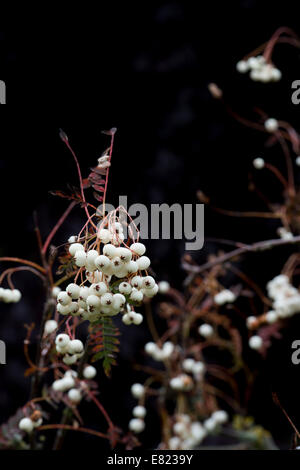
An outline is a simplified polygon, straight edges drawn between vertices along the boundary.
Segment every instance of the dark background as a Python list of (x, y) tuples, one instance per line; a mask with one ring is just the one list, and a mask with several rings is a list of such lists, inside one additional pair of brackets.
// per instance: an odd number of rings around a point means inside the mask
[[(213, 80), (224, 90), (226, 101), (244, 116), (255, 118), (254, 106), (261, 107), (269, 116), (290, 121), (298, 127), (299, 108), (291, 103), (291, 82), (300, 78), (300, 52), (281, 44), (275, 51), (274, 62), (284, 73), (280, 83), (266, 85), (254, 82), (235, 72), (235, 62), (268, 39), (279, 26), (289, 26), (300, 34), (295, 2), (284, 2), (278, 6), (268, 2), (248, 0), (227, 2), (127, 2), (75, 7), (66, 12), (60, 8), (33, 8), (25, 12), (18, 10), (19, 23), (10, 28), (3, 21), (0, 27), (0, 78), (7, 84), (7, 105), (0, 110), (0, 192), (2, 223), (0, 254), (37, 259), (32, 213), (36, 209), (43, 236), (47, 234), (66, 206), (66, 202), (49, 195), (49, 189), (66, 189), (67, 183), (77, 184), (76, 172), (71, 157), (58, 136), (58, 128), (63, 128), (77, 152), (85, 175), (109, 142), (100, 130), (118, 127), (109, 186), (109, 199), (116, 204), (120, 193), (128, 196), (128, 203), (197, 203), (196, 191), (200, 189), (210, 196), (215, 205), (236, 210), (264, 210), (264, 206), (256, 196), (248, 191), (249, 173), (253, 173), (251, 163), (256, 156), (263, 156), (281, 167), (282, 159), (277, 150), (264, 149), (265, 137), (234, 122), (220, 103), (213, 100), (206, 87)], [(0, 422), (4, 421), (27, 400), (29, 381), (22, 378), (26, 365), (22, 353), (25, 322), (38, 321), (43, 302), (41, 285), (29, 276), (20, 275), (18, 285), (23, 293), (23, 302), (13, 306), (0, 306), (0, 338), (7, 342), (8, 365), (0, 368)], [(290, 344), (297, 336), (299, 321), (296, 317), (282, 342), (275, 342), (267, 362), (260, 366), (261, 373), (250, 411), (259, 423), (272, 431), (281, 447), (289, 447), (291, 430), (281, 413), (272, 403), (271, 391), (277, 391), (292, 418), (300, 428), (298, 368), (290, 363)], [(102, 377), (101, 398), (118, 424), (127, 426), (133, 404), (129, 391), (131, 383), (141, 377), (130, 366), (149, 337), (146, 328), (129, 331), (122, 327), (123, 337), (119, 368), (114, 371), (111, 383)], [(275, 237), (276, 223), (252, 219), (230, 219), (214, 214), (207, 208), (205, 214), (205, 237), (220, 237), (238, 241), (251, 242)], [(173, 286), (180, 288), (184, 275), (179, 265), (184, 249), (183, 241), (147, 242), (157, 278), (169, 280)], [(248, 257), (240, 266), (263, 285), (281, 271), (290, 251), (283, 249), (273, 253)], [(78, 231), (84, 219), (77, 210), (56, 238), (59, 244)], [(258, 174), (254, 179), (273, 200), (280, 200), (280, 188), (272, 177)], [(154, 430), (157, 423), (154, 419), (149, 422), (145, 435), (146, 447), (158, 444)], [(192, 255), (201, 263), (216, 246), (207, 241), (203, 250)], [(87, 409), (90, 423), (100, 426), (91, 404)], [(79, 436), (86, 446), (98, 444), (93, 438)], [(248, 358), (255, 368), (260, 363), (254, 353)], [(69, 443), (79, 438), (72, 436)]]

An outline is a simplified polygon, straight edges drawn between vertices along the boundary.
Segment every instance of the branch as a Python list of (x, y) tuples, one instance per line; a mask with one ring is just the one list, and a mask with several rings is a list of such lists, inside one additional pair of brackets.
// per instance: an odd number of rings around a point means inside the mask
[(185, 262), (182, 263), (183, 268), (187, 271), (191, 273), (196, 274), (200, 273), (213, 267), (224, 263), (232, 259), (245, 253), (252, 252), (256, 252), (263, 251), (279, 246), (284, 246), (288, 244), (293, 244), (300, 243), (300, 235), (288, 240), (282, 239), (276, 239), (257, 242), (251, 245), (245, 245), (230, 252), (220, 256), (209, 262), (205, 263), (200, 266), (191, 265)]

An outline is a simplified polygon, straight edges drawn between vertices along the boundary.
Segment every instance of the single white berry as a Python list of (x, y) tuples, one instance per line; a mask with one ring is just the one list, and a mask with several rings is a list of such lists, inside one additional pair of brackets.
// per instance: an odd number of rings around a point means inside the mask
[(130, 283), (131, 281), (131, 286), (135, 288), (136, 289), (140, 289), (142, 286), (143, 282), (143, 278), (140, 276), (135, 276), (131, 279)]
[(136, 263), (137, 263), (139, 271), (140, 270), (147, 270), (149, 267), (151, 263), (149, 258), (146, 256), (141, 256), (141, 257), (137, 259)]
[(144, 244), (140, 243), (136, 242), (138, 243), (133, 243), (130, 247), (130, 248), (133, 252), (139, 256), (141, 256), (146, 252), (146, 248)]
[(84, 286), (80, 288), (80, 294), (79, 299), (83, 301), (86, 301), (90, 294), (90, 288), (86, 286)]
[(130, 295), (130, 299), (135, 302), (141, 302), (143, 299), (143, 292), (138, 290), (134, 288), (131, 293)]
[(59, 381), (61, 382), (60, 386), (61, 390), (66, 391), (74, 387), (75, 386), (75, 382), (74, 377), (70, 376), (72, 375), (68, 375)]
[(135, 418), (139, 418), (143, 419), (146, 415), (146, 408), (143, 406), (137, 406), (133, 408), (133, 412), (132, 413)]
[(253, 335), (249, 340), (249, 347), (252, 349), (257, 350), (261, 349), (262, 345), (263, 345), (263, 341), (261, 337), (257, 335)]
[(55, 286), (54, 288), (53, 286), (52, 293), (52, 297), (55, 299), (57, 299), (58, 296), (61, 291), (61, 288), (57, 286)]
[(101, 296), (107, 292), (108, 290), (108, 288), (104, 281), (99, 283), (96, 283), (91, 285), (89, 289), (90, 295), (94, 295)]
[(16, 303), (20, 301), (22, 296), (21, 292), (19, 290), (15, 289), (11, 291), (11, 301), (14, 303)]
[(60, 292), (57, 298), (57, 300), (61, 305), (66, 306), (71, 303), (72, 299), (71, 298), (68, 294), (67, 292), (63, 291), (61, 292)]
[(157, 345), (153, 342), (148, 342), (145, 346), (145, 352), (150, 355), (153, 355), (157, 350)]
[(269, 132), (274, 132), (278, 130), (279, 125), (277, 120), (273, 118), (270, 118), (266, 120), (264, 124), (265, 129)]
[(268, 324), (272, 324), (274, 323), (278, 320), (278, 316), (276, 312), (277, 311), (270, 311), (266, 313), (266, 320)]
[(265, 162), (263, 158), (258, 157), (253, 160), (253, 165), (255, 169), (260, 169), (264, 168), (265, 164)]
[(143, 397), (145, 393), (145, 388), (142, 384), (138, 383), (136, 383), (131, 386), (131, 392), (134, 398), (139, 399)]
[(138, 265), (136, 261), (134, 261), (132, 260), (125, 264), (126, 270), (128, 274), (132, 274), (137, 272), (139, 268), (138, 269)]
[(197, 377), (199, 380), (205, 371), (205, 366), (203, 362), (199, 361), (198, 361), (196, 362), (195, 362), (192, 369), (192, 372), (194, 375), (196, 379)]
[(69, 354), (65, 354), (63, 358), (63, 362), (67, 365), (69, 366), (73, 365), (77, 362), (78, 358), (79, 357), (75, 354), (71, 355)]
[(70, 236), (68, 240), (68, 243), (73, 244), (76, 242), (78, 237), (74, 235), (72, 236)]
[(89, 380), (94, 378), (96, 376), (97, 372), (96, 368), (93, 366), (89, 365), (85, 367), (83, 371), (83, 376), (84, 378)]
[(110, 231), (106, 229), (100, 229), (97, 234), (97, 236), (103, 244), (108, 244), (112, 239), (112, 235)]
[(54, 391), (63, 391), (62, 380), (56, 380), (52, 383), (52, 387)]
[(57, 306), (57, 311), (62, 315), (70, 315), (71, 310), (71, 306), (72, 302), (68, 303), (70, 304), (63, 306), (65, 305), (59, 304)]
[(70, 391), (69, 389), (68, 396), (69, 400), (74, 403), (77, 404), (81, 401), (82, 397), (81, 392), (77, 389), (71, 389)]
[(119, 309), (123, 308), (126, 302), (126, 297), (125, 299), (124, 295), (118, 293), (113, 295), (113, 299), (112, 304), (113, 308), (118, 309)]
[(74, 258), (76, 266), (80, 267), (84, 267), (85, 266), (87, 262), (87, 258), (86, 253), (82, 250), (77, 250), (74, 256)]
[(218, 410), (214, 412), (213, 413), (211, 417), (213, 419), (219, 424), (223, 424), (227, 422), (228, 420), (228, 415), (226, 411), (222, 410)]
[(257, 322), (257, 318), (254, 316), (248, 316), (246, 320), (246, 324), (248, 328), (252, 328), (256, 323)]
[(86, 301), (87, 305), (93, 309), (97, 309), (100, 308), (101, 304), (101, 300), (98, 296), (94, 295), (89, 295)]
[(110, 244), (107, 244), (107, 245), (103, 247), (103, 255), (111, 259), (115, 256), (116, 256), (117, 250), (117, 249), (114, 245)]
[(299, 166), (300, 166), (300, 156), (297, 156), (296, 159), (296, 165)]
[(143, 279), (142, 287), (145, 289), (152, 289), (155, 285), (155, 281), (153, 277), (151, 276), (145, 276)]
[(78, 300), (78, 299), (80, 295), (80, 286), (74, 283), (72, 283), (68, 285), (66, 290), (69, 296), (74, 300)]
[(282, 76), (282, 74), (280, 70), (274, 67), (273, 67), (271, 72), (271, 76), (272, 80), (276, 82), (280, 80)]
[(170, 284), (166, 281), (160, 281), (158, 284), (158, 289), (161, 294), (164, 294), (168, 292), (170, 288)]
[(175, 436), (171, 438), (170, 438), (168, 442), (169, 449), (172, 450), (179, 450), (180, 448), (181, 443), (181, 439), (179, 437)]
[(119, 285), (119, 292), (123, 294), (127, 295), (131, 293), (132, 289), (131, 285), (127, 282), (121, 282)]
[(58, 323), (54, 320), (47, 320), (45, 323), (44, 330), (44, 334), (45, 336), (49, 335), (54, 332), (57, 328), (58, 327)]
[(239, 73), (245, 73), (249, 71), (249, 64), (248, 62), (244, 60), (241, 60), (236, 64), (236, 68)]
[(209, 432), (213, 432), (216, 428), (218, 423), (212, 418), (211, 417), (206, 420), (205, 420), (203, 424), (205, 429)]
[(120, 247), (116, 249), (116, 255), (120, 258), (121, 262), (126, 263), (127, 263), (131, 260), (132, 256), (132, 252), (127, 248), (123, 247)]
[(107, 272), (112, 265), (110, 260), (107, 256), (103, 255), (99, 255), (95, 260), (95, 264), (97, 268), (98, 269), (103, 272)]
[(192, 372), (195, 362), (196, 361), (192, 358), (187, 358), (183, 361), (182, 366), (183, 370), (187, 372)]
[(133, 322), (135, 325), (140, 325), (143, 321), (143, 316), (139, 313), (135, 313), (134, 311), (134, 315)]
[(136, 433), (140, 433), (144, 431), (145, 427), (145, 424), (143, 420), (138, 418), (133, 418), (135, 419), (131, 419), (129, 423), (129, 428), (132, 432)]
[(199, 334), (205, 338), (209, 338), (210, 337), (214, 334), (214, 330), (212, 326), (208, 324), (202, 324), (199, 328), (198, 330)]
[(70, 342), (70, 337), (66, 334), (60, 334), (56, 337), (55, 342), (55, 344), (58, 346), (63, 348), (68, 346)]
[(34, 427), (34, 425), (31, 419), (26, 417), (22, 419), (21, 419), (19, 423), (19, 429), (27, 433), (31, 433), (33, 431)]
[(157, 284), (155, 284), (153, 288), (149, 289), (150, 288), (144, 289), (142, 289), (143, 294), (147, 295), (146, 296), (146, 297), (150, 298), (154, 297), (157, 293), (159, 289)]
[(125, 314), (124, 314), (122, 318), (122, 322), (126, 325), (131, 325), (133, 322), (134, 317), (132, 313), (127, 313)]
[(110, 293), (105, 293), (101, 298), (101, 305), (104, 306), (108, 306), (112, 305), (113, 299), (113, 295)]

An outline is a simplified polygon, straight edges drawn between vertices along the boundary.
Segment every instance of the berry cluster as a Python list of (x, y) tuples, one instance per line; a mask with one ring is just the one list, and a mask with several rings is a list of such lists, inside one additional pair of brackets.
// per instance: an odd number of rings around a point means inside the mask
[(214, 302), (218, 305), (222, 305), (227, 303), (231, 303), (235, 301), (236, 299), (236, 295), (231, 291), (227, 289), (224, 289), (214, 296)]
[[(129, 422), (129, 428), (132, 432), (136, 433), (140, 433), (144, 431), (145, 427), (145, 424), (144, 419), (146, 415), (146, 409), (143, 405), (138, 405), (133, 408), (133, 414), (134, 418), (132, 418)], [(136, 383), (132, 385), (131, 390), (132, 396), (138, 400), (139, 400), (143, 399), (145, 395), (145, 388), (142, 384), (138, 383)]]
[(20, 291), (16, 289), (5, 289), (0, 287), (0, 301), (2, 301), (6, 303), (18, 303), (21, 299), (22, 296)]
[(198, 381), (202, 379), (205, 372), (205, 367), (204, 363), (200, 361), (196, 361), (192, 358), (187, 358), (183, 361), (182, 365), (182, 369), (186, 372), (191, 374), (195, 377), (193, 378)]
[(200, 445), (208, 433), (214, 432), (219, 426), (224, 424), (228, 421), (228, 416), (226, 412), (222, 410), (219, 410), (212, 413), (212, 415), (202, 423), (198, 421), (192, 421), (189, 415), (185, 414), (181, 414), (176, 416), (172, 429), (174, 435), (168, 440), (168, 445), (171, 450), (190, 450), (195, 448)]
[[(300, 312), (300, 294), (297, 288), (291, 285), (288, 276), (282, 274), (275, 277), (275, 278), (268, 282), (267, 287), (267, 291), (269, 298), (273, 301), (272, 309), (263, 315), (263, 321), (268, 324), (273, 324), (280, 319), (290, 317)], [(249, 347), (255, 350), (260, 350), (263, 345), (263, 339), (258, 335), (252, 335), (249, 340)], [(247, 327), (251, 330), (255, 329), (261, 324), (258, 318), (254, 316), (249, 316), (246, 321)]]
[(144, 419), (146, 415), (146, 409), (143, 405), (138, 405), (133, 408), (133, 409), (132, 413), (134, 418), (132, 418), (129, 422), (129, 428), (132, 432), (136, 433), (140, 433), (144, 431), (145, 428), (145, 424)]
[(169, 359), (172, 354), (175, 348), (172, 342), (165, 342), (160, 348), (156, 343), (152, 342), (148, 342), (145, 346), (145, 352), (155, 360), (158, 361), (163, 361)]
[(72, 365), (76, 363), (79, 358), (81, 358), (84, 353), (84, 345), (80, 340), (76, 339), (71, 340), (68, 334), (59, 334), (55, 340), (57, 354), (58, 353), (63, 355), (63, 362), (67, 365)]
[[(72, 283), (67, 286), (66, 291), (59, 292), (57, 296), (57, 311), (63, 315), (80, 316), (85, 320), (94, 322), (105, 316), (113, 316), (123, 312), (122, 320), (127, 325), (133, 324), (138, 325), (143, 321), (142, 315), (133, 310), (134, 306), (140, 305), (145, 297), (150, 298), (157, 294), (159, 288), (153, 277), (148, 275), (147, 270), (150, 265), (150, 259), (144, 255), (146, 249), (143, 243), (134, 242), (129, 247), (120, 245), (124, 240), (123, 228), (119, 222), (114, 222), (109, 229), (101, 228), (97, 234), (98, 243), (90, 249), (77, 242), (70, 244), (69, 251), (74, 259), (76, 265), (81, 271), (85, 270), (85, 279), (80, 285)], [(100, 244), (104, 245), (100, 251)], [(72, 242), (76, 239), (71, 237)]]
[(242, 60), (237, 63), (236, 68), (239, 73), (245, 73), (250, 72), (249, 77), (254, 81), (259, 81), (265, 83), (272, 82), (276, 82), (280, 80), (282, 75), (280, 70), (278, 69), (271, 63), (266, 62), (265, 57), (261, 55), (256, 57), (252, 56), (247, 60)]
[[(76, 371), (70, 369), (67, 370), (62, 378), (54, 381), (52, 385), (52, 389), (57, 392), (67, 393), (68, 399), (75, 405), (79, 403), (82, 399), (82, 390), (86, 389), (86, 384), (78, 379), (78, 375)], [(86, 365), (83, 371), (83, 375), (84, 379), (89, 380), (93, 379), (97, 373), (96, 368), (90, 365)]]

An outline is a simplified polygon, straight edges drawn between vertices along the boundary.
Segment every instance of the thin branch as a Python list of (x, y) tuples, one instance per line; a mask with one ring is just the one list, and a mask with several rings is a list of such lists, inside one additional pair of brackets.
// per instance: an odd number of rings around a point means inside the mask
[(300, 243), (300, 235), (292, 238), (288, 240), (282, 239), (275, 239), (258, 242), (251, 245), (246, 245), (242, 247), (235, 249), (230, 252), (220, 256), (211, 261), (207, 262), (200, 266), (191, 265), (183, 261), (183, 268), (187, 271), (191, 273), (197, 274), (209, 269), (213, 267), (224, 263), (234, 258), (246, 253), (251, 252), (255, 252), (264, 251), (271, 248), (279, 246), (284, 246), (289, 244), (293, 244)]
[(73, 201), (68, 207), (67, 209), (58, 221), (56, 225), (54, 227), (47, 238), (42, 249), (43, 254), (45, 254), (48, 248), (48, 247), (56, 233), (64, 222), (70, 213), (77, 203), (76, 201)]

